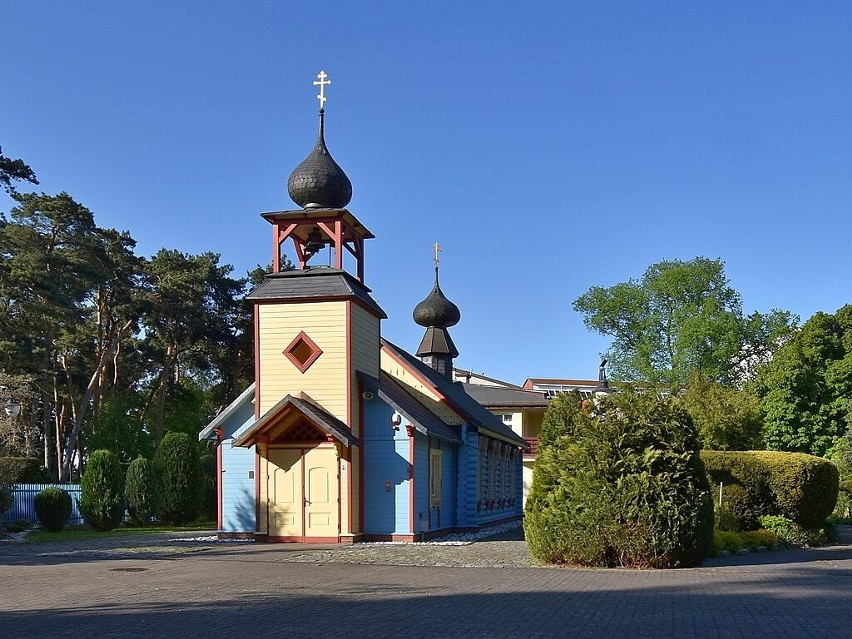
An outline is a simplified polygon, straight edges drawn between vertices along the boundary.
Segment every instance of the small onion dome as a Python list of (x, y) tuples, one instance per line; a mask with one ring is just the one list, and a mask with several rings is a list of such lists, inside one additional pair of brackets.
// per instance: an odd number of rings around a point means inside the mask
[(350, 202), (352, 195), (352, 186), (350, 180), (341, 167), (337, 164), (328, 151), (324, 138), (324, 111), (320, 109), (320, 119), (318, 139), (313, 150), (294, 170), (289, 177), (287, 185), (289, 195), (294, 202), (305, 209), (318, 208), (343, 208)]
[(424, 327), (446, 328), (457, 324), (461, 318), (460, 310), (455, 304), (445, 297), (438, 283), (438, 270), (436, 266), (435, 273), (435, 284), (429, 295), (414, 308), (413, 318), (416, 323)]

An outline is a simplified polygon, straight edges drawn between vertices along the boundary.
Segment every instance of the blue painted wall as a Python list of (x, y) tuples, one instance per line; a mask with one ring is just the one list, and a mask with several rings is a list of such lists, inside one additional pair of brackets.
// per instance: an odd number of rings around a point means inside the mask
[(392, 420), (394, 409), (377, 397), (364, 401), (364, 426), (362, 436), (364, 463), (364, 533), (369, 534), (410, 534), (409, 517), (410, 486), (409, 473), (409, 439), (406, 432), (404, 419), (398, 430), (393, 429)]
[(255, 447), (247, 448), (232, 447), (232, 438), (222, 441), (223, 471), (221, 476), (223, 513), (222, 531), (229, 533), (254, 533), (256, 529), (256, 505), (255, 494), (256, 484), (253, 475), (255, 471)]
[(255, 477), (251, 476), (255, 471), (256, 447), (247, 448), (233, 447), (233, 439), (238, 436), (254, 422), (254, 408), (251, 401), (247, 401), (228, 418), (222, 426), (225, 439), (220, 443), (222, 454), (222, 473), (220, 478), (222, 489), (222, 532), (231, 533), (254, 533), (256, 529)]

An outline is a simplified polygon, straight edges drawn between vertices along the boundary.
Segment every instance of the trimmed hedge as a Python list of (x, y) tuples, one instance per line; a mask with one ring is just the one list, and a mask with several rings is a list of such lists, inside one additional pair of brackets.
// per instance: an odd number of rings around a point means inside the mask
[(708, 479), (713, 489), (714, 501), (718, 503), (719, 487), (722, 483), (722, 507), (735, 516), (744, 530), (757, 528), (760, 517), (767, 515), (783, 516), (805, 529), (820, 527), (835, 508), (838, 491), (838, 471), (833, 463), (825, 459), (805, 454), (773, 451), (702, 451), (701, 456), (705, 466)]
[(198, 518), (204, 494), (204, 486), (201, 467), (196, 444), (187, 433), (170, 432), (165, 436), (155, 457), (154, 464), (157, 481), (158, 505), (158, 518), (167, 524), (180, 525), (194, 521)]
[(34, 506), (37, 517), (42, 527), (51, 532), (61, 532), (69, 520), (72, 510), (72, 501), (69, 493), (57, 487), (49, 487), (39, 492), (34, 499)]
[(544, 419), (531, 491), (526, 504), (524, 527), (531, 554), (543, 562), (599, 566), (615, 566), (659, 568), (694, 565), (710, 553), (713, 535), (713, 509), (706, 477), (698, 453), (698, 434), (689, 415), (671, 399), (660, 399), (649, 393), (622, 392), (593, 405), (582, 406), (577, 395), (563, 395), (552, 399)]
[(79, 502), (79, 510), (87, 524), (97, 531), (106, 531), (114, 529), (123, 520), (125, 509), (125, 492), (124, 485), (125, 473), (117, 456), (110, 450), (97, 450), (91, 454), (81, 479), (81, 494)]

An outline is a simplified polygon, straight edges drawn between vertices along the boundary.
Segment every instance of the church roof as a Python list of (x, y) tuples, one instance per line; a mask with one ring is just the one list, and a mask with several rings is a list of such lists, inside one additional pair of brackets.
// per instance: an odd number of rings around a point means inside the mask
[(530, 446), (521, 436), (517, 434), (499, 418), (487, 410), (473, 398), (466, 393), (461, 383), (453, 382), (409, 353), (382, 338), (382, 346), (408, 369), (415, 373), (420, 380), (446, 399), (449, 407), (474, 427), (498, 439), (506, 441), (526, 449)]
[(387, 373), (380, 372), (380, 378), (378, 379), (359, 371), (358, 375), (368, 389), (378, 394), (380, 398), (411, 422), (415, 429), (424, 434), (457, 444), (463, 443), (459, 436), (454, 430), (408, 392)]
[(463, 383), (463, 389), (478, 402), (487, 408), (543, 408), (547, 406), (549, 401), (544, 391), (530, 391), (518, 389), (501, 388), (490, 386)]
[(290, 300), (351, 298), (359, 301), (380, 318), (385, 319), (387, 316), (370, 294), (370, 290), (346, 271), (325, 267), (310, 267), (303, 270), (293, 270), (267, 274), (264, 282), (247, 296), (247, 299), (255, 301), (272, 300)]

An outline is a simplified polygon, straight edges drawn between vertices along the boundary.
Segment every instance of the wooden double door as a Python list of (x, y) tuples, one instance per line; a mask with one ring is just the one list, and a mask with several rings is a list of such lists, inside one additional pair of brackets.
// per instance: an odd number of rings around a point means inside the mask
[(269, 486), (269, 536), (287, 541), (336, 541), (340, 533), (339, 476), (339, 462), (336, 447), (326, 447), (270, 449), (269, 454), (270, 469)]

